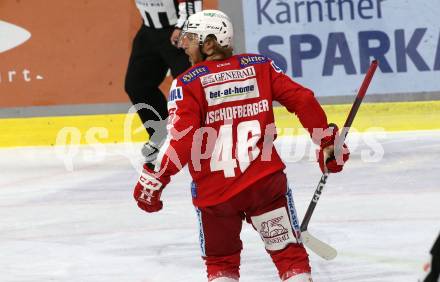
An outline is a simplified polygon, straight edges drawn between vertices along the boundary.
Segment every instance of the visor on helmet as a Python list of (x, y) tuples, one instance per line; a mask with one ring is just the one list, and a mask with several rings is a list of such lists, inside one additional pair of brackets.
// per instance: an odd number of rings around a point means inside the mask
[(199, 44), (199, 36), (195, 33), (190, 32), (182, 31), (179, 37), (178, 42), (178, 46), (179, 48), (183, 48), (184, 43), (187, 39), (189, 44)]

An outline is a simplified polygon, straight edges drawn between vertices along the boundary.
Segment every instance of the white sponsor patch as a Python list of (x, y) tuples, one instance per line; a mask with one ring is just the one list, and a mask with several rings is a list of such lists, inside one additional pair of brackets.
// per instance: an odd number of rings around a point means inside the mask
[(180, 87), (176, 87), (170, 90), (169, 97), (168, 101), (173, 102), (171, 101), (183, 100), (183, 94), (182, 87), (178, 86)]
[(230, 70), (216, 73), (210, 74), (203, 76), (200, 78), (202, 86), (205, 87), (205, 86), (217, 83), (221, 83), (236, 80), (243, 80), (247, 78), (254, 77), (256, 76), (255, 72), (255, 68), (252, 66), (242, 69), (234, 70)]
[(168, 98), (168, 107), (169, 111), (171, 108), (177, 108), (177, 106), (176, 102), (179, 101), (183, 100), (183, 90), (181, 86), (177, 86), (177, 81), (178, 80), (174, 79), (170, 87)]
[(266, 249), (271, 251), (280, 250), (287, 246), (290, 243), (297, 243), (297, 241), (293, 234), (292, 229), (287, 212), (285, 206), (258, 216), (251, 217), (252, 222), (254, 226), (260, 234), (262, 239), (265, 244)]
[(177, 86), (177, 81), (178, 80), (174, 79), (171, 84), (169, 93), (168, 97), (168, 101), (171, 102), (177, 101), (179, 100), (183, 100), (183, 91), (181, 86)]
[(205, 93), (205, 96), (209, 106), (217, 105), (222, 103), (227, 102), (242, 100), (259, 97), (259, 91), (256, 78), (252, 78), (241, 81), (225, 83), (208, 87), (204, 89)]

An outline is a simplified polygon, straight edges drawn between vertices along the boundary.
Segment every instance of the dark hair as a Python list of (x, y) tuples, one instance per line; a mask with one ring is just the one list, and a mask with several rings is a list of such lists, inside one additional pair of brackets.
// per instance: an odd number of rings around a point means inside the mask
[(220, 53), (221, 54), (226, 58), (231, 57), (233, 54), (233, 48), (228, 46), (229, 47), (224, 47), (220, 46), (218, 42), (217, 43), (217, 38), (214, 34), (210, 34), (206, 36), (205, 41), (205, 42), (209, 40), (214, 40), (216, 43), (214, 49), (216, 53)]

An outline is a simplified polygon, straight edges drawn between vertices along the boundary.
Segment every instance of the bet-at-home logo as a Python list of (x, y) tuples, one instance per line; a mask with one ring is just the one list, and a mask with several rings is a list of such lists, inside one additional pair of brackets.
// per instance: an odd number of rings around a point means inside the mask
[(250, 92), (255, 90), (255, 86), (253, 85), (249, 85), (247, 86), (242, 87), (238, 87), (236, 86), (227, 88), (222, 91), (221, 90), (213, 91), (210, 92), (210, 98), (213, 99), (221, 98), (225, 96), (232, 95), (236, 96), (239, 95), (244, 95)]
[(235, 82), (236, 81), (210, 86), (204, 89), (207, 101), (209, 106), (217, 105), (226, 102), (236, 101), (241, 100), (245, 100), (258, 97), (260, 96), (256, 78), (251, 78), (243, 81)]

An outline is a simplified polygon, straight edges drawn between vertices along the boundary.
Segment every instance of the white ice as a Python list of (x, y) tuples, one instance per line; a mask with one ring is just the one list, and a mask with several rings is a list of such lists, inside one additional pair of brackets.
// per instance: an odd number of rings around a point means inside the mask
[[(147, 214), (138, 209), (132, 197), (132, 189), (137, 179), (140, 160), (138, 156), (140, 144), (118, 145), (0, 149), (0, 281), (120, 281), (168, 282), (187, 281), (194, 282), (205, 281), (205, 272), (199, 249), (196, 217), (191, 203), (189, 172), (185, 169), (175, 177), (163, 194), (164, 210), (155, 214)], [(440, 229), (440, 194), (439, 181), (440, 131), (355, 134), (350, 136), (352, 155), (343, 172), (330, 177), (309, 226), (312, 234), (335, 247), (339, 253), (334, 261), (325, 261), (311, 253), (310, 257), (315, 281), (379, 281), (416, 281), (431, 246)], [(288, 162), (286, 172), (294, 193), (296, 207), (301, 220), (321, 174), (308, 144), (301, 138), (280, 138), (277, 145)], [(242, 234), (244, 249), (242, 253), (241, 282), (278, 281), (275, 269), (258, 235), (250, 226), (245, 225)]]

